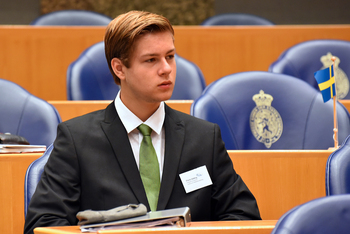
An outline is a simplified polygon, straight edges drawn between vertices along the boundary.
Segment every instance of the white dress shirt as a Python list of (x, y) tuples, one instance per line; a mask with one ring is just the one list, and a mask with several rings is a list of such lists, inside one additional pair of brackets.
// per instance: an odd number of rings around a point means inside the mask
[(165, 142), (165, 135), (163, 125), (165, 117), (165, 113), (164, 102), (161, 102), (159, 107), (153, 115), (151, 116), (144, 122), (131, 112), (123, 103), (120, 98), (120, 93), (119, 91), (115, 99), (115, 106), (118, 114), (128, 134), (129, 139), (134, 155), (136, 163), (139, 169), (139, 153), (140, 147), (143, 137), (142, 133), (136, 128), (143, 123), (147, 125), (153, 130), (151, 134), (152, 143), (156, 152), (159, 164), (160, 174), (160, 179), (162, 178), (163, 166), (164, 162)]

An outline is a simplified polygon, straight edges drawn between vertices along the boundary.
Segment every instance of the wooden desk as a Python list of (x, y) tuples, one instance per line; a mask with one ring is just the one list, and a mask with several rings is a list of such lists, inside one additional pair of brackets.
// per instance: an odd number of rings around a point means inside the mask
[[(58, 111), (63, 121), (94, 111), (106, 108), (106, 106), (112, 101), (110, 100), (108, 101), (49, 101)], [(193, 102), (192, 100), (169, 100), (165, 102), (171, 107), (177, 110), (181, 111), (185, 113), (190, 114), (190, 109)]]
[(279, 219), (285, 212), (298, 205), (316, 198), (322, 197), (326, 195), (325, 188), (325, 170), (328, 157), (332, 151), (324, 150), (303, 150), (283, 151), (279, 150), (273, 151), (246, 151), (241, 150), (237, 151), (228, 151), (234, 166), (236, 172), (241, 175), (244, 181), (257, 199), (258, 204), (262, 219), (269, 220)]
[[(293, 207), (319, 197), (325, 196), (325, 168), (327, 159), (331, 152), (326, 150), (280, 151), (268, 151), (228, 151), (234, 165), (235, 170), (240, 174), (247, 185), (255, 196), (257, 200), (261, 215), (264, 220), (277, 220), (286, 212)], [(23, 190), (25, 173), (27, 168), (32, 161), (41, 156), (41, 154), (10, 154), (8, 155), (0, 154), (0, 233), (11, 233), (15, 234), (23, 232), (24, 220), (24, 194)]]
[[(104, 101), (65, 101), (67, 100), (59, 101), (54, 100), (52, 101), (47, 101), (51, 104), (57, 109), (61, 117), (62, 121), (66, 121), (67, 120), (87, 113), (105, 108), (112, 100)], [(174, 109), (181, 111), (190, 115), (190, 111), (193, 100), (169, 100), (165, 102)], [(350, 113), (350, 100), (339, 100), (339, 102), (343, 104), (347, 109)]]
[[(350, 41), (350, 25), (318, 25), (290, 26), (277, 25), (272, 27), (268, 26), (219, 26), (213, 27), (191, 26), (174, 26), (176, 52), (181, 56), (197, 64), (202, 71), (207, 84), (229, 74), (246, 71), (267, 71), (271, 63), (275, 61), (284, 50), (300, 42), (315, 39), (337, 39)], [(31, 93), (45, 100), (66, 100), (66, 74), (68, 66), (88, 47), (103, 40), (105, 27), (100, 26), (88, 27), (60, 26), (50, 27), (16, 26), (0, 26), (0, 77), (14, 82), (20, 85)]]
[(35, 159), (39, 158), (43, 154), (35, 153), (23, 153), (21, 154), (0, 154), (0, 233), (17, 234), (23, 233), (24, 217), (24, 180), (26, 171), (28, 167)]
[(349, 113), (350, 111), (350, 100), (337, 100), (342, 104), (343, 104), (348, 111)]
[[(231, 233), (244, 234), (270, 234), (276, 223), (278, 220), (264, 220), (262, 221), (230, 221), (208, 222), (192, 222), (190, 227), (178, 228), (159, 228), (137, 229), (108, 230), (96, 232), (102, 234), (127, 234), (131, 233), (138, 234), (154, 233), (161, 234), (203, 234), (227, 234)], [(35, 234), (74, 234), (81, 233), (78, 226), (67, 226), (63, 227), (50, 227), (36, 228), (34, 231)]]

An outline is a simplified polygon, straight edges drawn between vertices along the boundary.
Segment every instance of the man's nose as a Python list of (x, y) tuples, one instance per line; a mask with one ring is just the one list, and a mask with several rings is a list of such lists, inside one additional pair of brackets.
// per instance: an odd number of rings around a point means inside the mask
[(166, 59), (164, 58), (161, 63), (160, 73), (161, 75), (166, 74), (170, 74), (172, 71), (173, 70), (171, 64), (170, 66), (170, 62)]

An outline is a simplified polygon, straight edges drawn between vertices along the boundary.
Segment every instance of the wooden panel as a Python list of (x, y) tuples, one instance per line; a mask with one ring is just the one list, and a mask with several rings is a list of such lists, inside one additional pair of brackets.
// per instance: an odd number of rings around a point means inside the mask
[(262, 218), (267, 220), (278, 219), (287, 211), (296, 206), (316, 198), (322, 197), (326, 195), (325, 186), (325, 170), (328, 157), (332, 151), (328, 150), (302, 151), (282, 151), (278, 150), (274, 151), (246, 151), (241, 150), (237, 151), (228, 151), (233, 162), (236, 172), (241, 175), (243, 179), (254, 195), (256, 197)]
[[(255, 196), (257, 200), (261, 215), (264, 220), (277, 220), (286, 212), (293, 207), (311, 200), (317, 198), (325, 196), (325, 168), (327, 159), (331, 152), (327, 150), (305, 150), (287, 151), (279, 150), (273, 151), (228, 151), (233, 162), (236, 172), (241, 175), (246, 184)], [(0, 187), (0, 233), (22, 233), (24, 222), (24, 176), (29, 164), (42, 154), (0, 154), (0, 176), (1, 180)]]
[(194, 26), (179, 26), (175, 28), (175, 41), (177, 53), (182, 56), (196, 63), (201, 69), (208, 84), (226, 75), (239, 72), (250, 71), (267, 71), (271, 63), (275, 61), (284, 50), (298, 43), (309, 40), (316, 39), (340, 39), (350, 41), (350, 25), (328, 25), (296, 26), (281, 26), (237, 27), (227, 26), (207, 27), (203, 28)]
[(72, 118), (98, 110), (103, 109), (105, 109), (107, 106), (111, 101), (49, 101), (49, 103), (53, 105), (57, 110), (59, 113), (61, 117), (62, 121), (65, 121)]
[(0, 233), (18, 234), (23, 233), (24, 223), (24, 180), (26, 171), (28, 167), (35, 159), (39, 158), (43, 154), (31, 153), (21, 154), (0, 154), (0, 223)]
[[(271, 27), (261, 26), (221, 26), (213, 27), (191, 26), (175, 26), (175, 42), (177, 53), (183, 57), (197, 64), (201, 69), (208, 84), (226, 75), (239, 72), (260, 70), (267, 71), (270, 64), (286, 49), (300, 42), (313, 39), (340, 39), (350, 41), (350, 25), (311, 25), (309, 26), (275, 26)], [(33, 94), (45, 100), (66, 100), (66, 71), (70, 63), (77, 59), (82, 51), (93, 44), (103, 40), (105, 27), (62, 27), (0, 26), (0, 77), (17, 83)]]
[(350, 114), (350, 100), (337, 100), (342, 104), (343, 104)]
[(6, 79), (14, 82), (20, 85), (31, 93), (45, 100), (67, 100), (66, 89), (66, 72), (70, 63), (77, 59), (84, 49), (98, 42), (103, 40), (105, 28), (101, 26), (87, 27), (62, 27), (58, 26), (54, 27), (16, 26), (1, 26), (0, 31), (0, 78)]
[[(106, 106), (112, 101), (49, 101), (58, 111), (63, 121), (94, 111), (106, 108)], [(185, 113), (190, 114), (190, 111), (191, 105), (193, 101), (191, 100), (170, 100), (165, 102), (171, 107), (177, 110), (181, 111)]]
[[(94, 111), (106, 108), (106, 107), (112, 100), (104, 101), (58, 101), (52, 100), (54, 101), (47, 101), (51, 104), (57, 109), (63, 121)], [(169, 100), (165, 102), (172, 108), (185, 113), (190, 114), (190, 111), (193, 100)], [(339, 102), (343, 104), (347, 109), (350, 113), (350, 100), (340, 100)]]

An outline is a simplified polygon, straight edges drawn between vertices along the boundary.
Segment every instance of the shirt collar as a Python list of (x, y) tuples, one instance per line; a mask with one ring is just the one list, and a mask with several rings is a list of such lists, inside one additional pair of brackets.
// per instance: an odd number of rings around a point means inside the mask
[(152, 128), (152, 130), (158, 134), (158, 136), (161, 132), (165, 117), (165, 113), (164, 102), (161, 102), (158, 109), (144, 122), (141, 120), (128, 109), (123, 103), (120, 98), (120, 91), (119, 91), (115, 99), (115, 107), (120, 118), (122, 122), (128, 133), (128, 134), (136, 128), (141, 124), (143, 123), (147, 125)]

